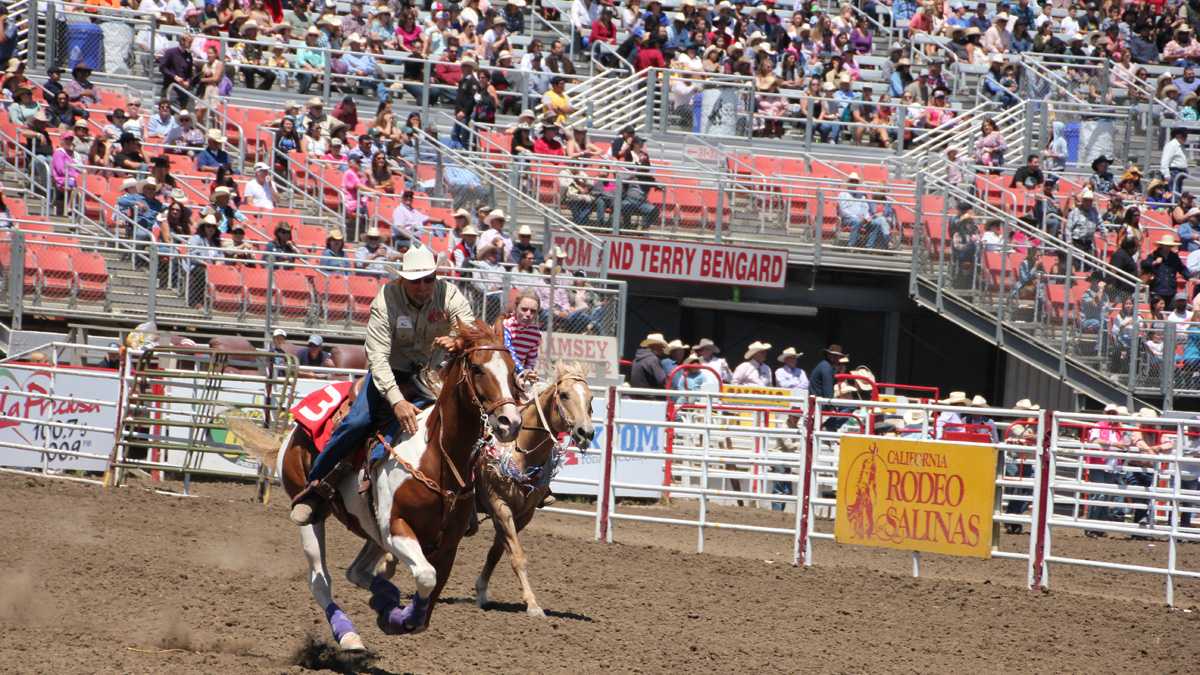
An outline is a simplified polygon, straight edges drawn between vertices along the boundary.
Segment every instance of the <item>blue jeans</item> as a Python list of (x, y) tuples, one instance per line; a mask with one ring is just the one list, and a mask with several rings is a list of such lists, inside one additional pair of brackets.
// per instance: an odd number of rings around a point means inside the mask
[[(771, 481), (771, 490), (772, 494), (781, 495), (793, 495), (793, 486), (791, 482), (781, 481)], [(787, 503), (783, 502), (773, 501), (770, 508), (774, 511), (784, 511)], [(772, 467), (772, 472), (777, 473), (791, 473), (790, 468), (782, 466)]]
[(839, 140), (842, 125), (839, 123), (824, 122), (817, 125), (817, 132), (820, 137), (821, 142), (827, 143), (831, 141), (836, 144)]
[[(374, 384), (372, 375), (368, 371), (360, 394), (353, 403), (350, 410), (330, 437), (325, 447), (313, 463), (308, 476), (309, 481), (320, 480), (330, 472), (339, 462), (360, 447), (372, 432), (395, 419), (392, 407)], [(398, 382), (406, 381), (412, 376), (394, 370)]]
[(887, 219), (877, 215), (868, 221), (850, 220), (850, 231), (849, 246), (855, 247), (864, 245), (860, 239), (862, 229), (865, 224), (867, 230), (867, 235), (865, 244), (866, 248), (878, 248), (880, 241), (886, 243), (890, 236), (890, 224)]
[[(1123, 472), (1092, 468), (1089, 472), (1089, 482), (1108, 484), (1124, 488), (1126, 484)], [(1123, 517), (1124, 509), (1119, 507), (1099, 506), (1091, 503), (1088, 510), (1088, 519), (1108, 521), (1119, 520)], [(1089, 501), (1096, 502), (1110, 502), (1123, 503), (1122, 497), (1116, 495), (1098, 494), (1089, 494)]]

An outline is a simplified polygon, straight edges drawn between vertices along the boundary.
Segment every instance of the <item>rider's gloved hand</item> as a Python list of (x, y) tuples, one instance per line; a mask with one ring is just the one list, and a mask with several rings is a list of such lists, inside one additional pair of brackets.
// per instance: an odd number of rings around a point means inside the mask
[(399, 422), (401, 431), (408, 434), (415, 434), (417, 430), (417, 426), (416, 417), (419, 411), (414, 405), (407, 401), (402, 400), (393, 406), (393, 411), (396, 417)]

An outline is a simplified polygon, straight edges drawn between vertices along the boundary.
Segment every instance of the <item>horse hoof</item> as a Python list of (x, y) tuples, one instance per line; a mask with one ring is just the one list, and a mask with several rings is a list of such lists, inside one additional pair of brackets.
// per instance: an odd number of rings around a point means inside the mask
[(531, 617), (543, 618), (545, 617), (545, 613), (543, 609), (537, 606), (527, 607), (526, 614)]
[(485, 608), (489, 601), (489, 599), (486, 591), (477, 591), (476, 604), (478, 608), (483, 609)]
[(338, 643), (339, 650), (346, 652), (358, 652), (365, 651), (365, 647), (359, 635), (353, 631), (342, 636)]

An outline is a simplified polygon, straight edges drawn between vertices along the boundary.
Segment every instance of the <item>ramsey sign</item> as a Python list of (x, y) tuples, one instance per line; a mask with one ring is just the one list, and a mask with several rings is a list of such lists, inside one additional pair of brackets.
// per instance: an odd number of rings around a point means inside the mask
[(846, 435), (842, 437), (840, 446), (837, 511), (835, 521), (836, 542), (984, 558), (990, 557), (991, 549), (997, 454), (995, 447), (927, 441)]
[(555, 233), (552, 238), (554, 245), (562, 247), (567, 255), (565, 266), (599, 271), (603, 254), (607, 255), (609, 275), (711, 283), (730, 285), (782, 288), (786, 283), (787, 251), (715, 244), (607, 236), (602, 236), (602, 248), (568, 233)]
[(550, 382), (554, 376), (554, 362), (558, 361), (579, 363), (584, 367), (590, 384), (595, 385), (618, 384), (623, 380), (618, 371), (617, 339), (613, 337), (587, 335), (556, 332), (552, 334), (543, 333), (540, 351), (540, 360), (544, 378)]

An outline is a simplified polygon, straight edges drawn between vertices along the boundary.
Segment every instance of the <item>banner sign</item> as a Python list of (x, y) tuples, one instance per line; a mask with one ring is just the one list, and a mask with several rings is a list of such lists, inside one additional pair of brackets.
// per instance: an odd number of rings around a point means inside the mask
[[(569, 451), (557, 478), (571, 478), (601, 482), (603, 469), (603, 452), (606, 442), (604, 424), (595, 424), (595, 438), (586, 452)], [(638, 424), (616, 424), (613, 442), (614, 451), (661, 453), (665, 448), (665, 428)], [(664, 461), (657, 459), (643, 459), (616, 457), (614, 465), (612, 481), (662, 486), (664, 472)], [(621, 399), (615, 417), (660, 422), (666, 419), (666, 402)], [(571, 483), (555, 480), (551, 486), (554, 493), (598, 496), (598, 486)], [(614, 491), (618, 497), (635, 497), (658, 498), (661, 492), (618, 488)], [(598, 397), (593, 400), (593, 419), (604, 420), (608, 401)]]
[[(725, 394), (741, 394), (745, 396), (723, 396), (720, 402), (728, 404), (744, 404), (785, 408), (792, 407), (792, 403), (769, 397), (789, 397), (793, 395), (791, 390), (786, 388), (749, 385), (738, 385), (722, 384), (721, 391)], [(797, 407), (803, 404), (797, 403), (793, 405)]]
[(607, 255), (609, 275), (666, 280), (689, 281), (730, 285), (781, 288), (786, 284), (787, 250), (714, 244), (601, 235), (602, 245), (598, 246), (570, 233), (553, 233), (553, 246), (561, 246), (566, 254), (565, 266), (599, 272), (603, 255)]
[(840, 448), (835, 538), (838, 543), (921, 551), (951, 555), (990, 558), (991, 549), (997, 454), (995, 447), (916, 440), (846, 435), (841, 438)]
[(554, 377), (554, 362), (578, 363), (584, 368), (588, 382), (594, 386), (604, 386), (610, 384), (618, 384), (624, 380), (618, 371), (617, 337), (554, 332), (551, 334), (543, 332), (539, 359), (544, 380), (552, 381)]
[[(0, 443), (41, 447), (47, 449), (45, 465), (42, 452), (0, 445), (0, 466), (23, 468), (47, 466), (51, 469), (62, 470), (104, 471), (113, 445), (119, 383), (113, 371), (82, 368), (47, 368), (0, 366)], [(96, 454), (104, 459), (73, 457), (62, 452)], [(40, 425), (38, 421), (52, 422), (72, 427)], [(42, 394), (53, 398), (31, 397), (22, 394)], [(107, 405), (76, 400), (113, 402)], [(79, 427), (92, 427), (106, 431), (84, 429)]]

